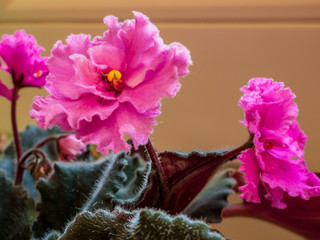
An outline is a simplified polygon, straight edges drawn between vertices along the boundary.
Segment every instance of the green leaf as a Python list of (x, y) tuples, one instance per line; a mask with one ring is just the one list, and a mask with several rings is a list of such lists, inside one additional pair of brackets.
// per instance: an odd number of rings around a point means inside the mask
[(193, 218), (202, 219), (208, 222), (213, 223), (217, 223), (222, 221), (221, 214), (222, 210), (229, 205), (227, 199), (228, 195), (233, 193), (232, 187), (236, 182), (231, 176), (231, 170), (225, 170), (214, 175), (214, 176), (200, 193), (196, 197), (186, 208), (183, 213)]
[(44, 236), (41, 240), (58, 240), (61, 234), (59, 234), (61, 233), (56, 231), (52, 231), (50, 232)]
[(29, 240), (32, 234), (31, 229), (32, 222), (34, 221), (36, 214), (35, 207), (35, 203), (33, 199), (28, 196), (28, 192), (21, 186), (14, 186), (11, 180), (6, 177), (4, 172), (0, 170), (0, 239), (12, 240), (16, 239), (23, 240)]
[(124, 172), (126, 175), (126, 180), (122, 184), (121, 188), (119, 190), (116, 194), (116, 198), (117, 202), (124, 204), (134, 203), (139, 200), (148, 183), (148, 177), (150, 173), (152, 164), (151, 161), (147, 162), (139, 156), (136, 155), (128, 160), (128, 165), (124, 167)]
[(92, 163), (63, 163), (57, 162), (54, 166), (54, 172), (49, 179), (42, 179), (38, 182), (37, 187), (41, 195), (41, 201), (37, 207), (40, 212), (36, 222), (33, 227), (36, 237), (40, 237), (46, 232), (51, 229), (62, 230), (66, 223), (74, 217), (82, 208), (87, 201), (95, 185), (105, 168), (109, 166), (111, 159), (107, 157), (105, 160)]
[[(51, 129), (44, 130), (32, 125), (28, 125), (24, 131), (20, 132), (20, 138), (22, 145), (23, 152), (27, 151), (27, 150), (38, 143), (45, 138), (51, 135), (55, 135), (63, 133), (58, 126), (55, 126)], [(6, 174), (9, 179), (14, 179), (16, 170), (16, 154), (14, 144), (12, 140), (4, 151), (4, 155), (0, 155), (0, 167)], [(29, 171), (25, 171), (22, 185), (28, 190), (31, 197), (38, 200), (38, 192), (35, 187), (35, 181)], [(51, 160), (57, 160), (58, 156), (56, 144), (54, 142), (50, 142), (50, 143), (46, 145), (42, 148), (46, 153)]]
[(41, 237), (48, 231), (52, 229), (62, 231), (65, 225), (69, 220), (73, 219), (76, 214), (82, 210), (94, 210), (99, 208), (112, 210), (115, 204), (131, 204), (140, 197), (147, 182), (149, 173), (151, 168), (150, 163), (144, 163), (143, 160), (136, 156), (132, 157), (123, 152), (116, 155), (110, 155), (101, 161), (89, 163), (81, 163), (77, 162), (72, 164), (62, 163), (56, 163), (54, 167), (54, 173), (48, 180), (44, 179), (40, 180), (37, 187), (41, 195), (41, 203), (37, 205), (40, 212), (38, 218), (33, 227), (36, 237)]
[(61, 237), (61, 240), (68, 240), (79, 239), (77, 240), (91, 239), (96, 240), (101, 239), (118, 240), (122, 239), (133, 240), (149, 239), (160, 240), (177, 240), (181, 239), (212, 240), (222, 240), (224, 239), (222, 235), (215, 231), (211, 231), (209, 227), (204, 222), (191, 220), (187, 217), (182, 215), (172, 217), (161, 211), (157, 211), (152, 209), (142, 209), (130, 212), (117, 207), (113, 212), (102, 210), (98, 210), (94, 213), (85, 211), (80, 214), (69, 224)]

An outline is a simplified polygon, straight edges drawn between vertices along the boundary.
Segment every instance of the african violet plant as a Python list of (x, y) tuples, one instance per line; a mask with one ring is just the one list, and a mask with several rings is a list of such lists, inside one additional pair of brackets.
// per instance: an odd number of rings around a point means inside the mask
[[(249, 140), (241, 146), (230, 150), (204, 152), (194, 151), (189, 153), (173, 152), (157, 152), (149, 139), (161, 107), (160, 100), (165, 96), (174, 97), (180, 88), (179, 77), (186, 75), (192, 62), (189, 51), (179, 43), (164, 44), (157, 29), (142, 13), (134, 12), (134, 19), (121, 22), (114, 16), (107, 16), (104, 21), (108, 28), (103, 35), (91, 39), (90, 35), (69, 35), (65, 45), (58, 40), (48, 58), (39, 56), (44, 49), (38, 45), (34, 37), (21, 30), (12, 35), (4, 35), (0, 43), (1, 69), (11, 75), (13, 86), (11, 90), (0, 81), (0, 95), (11, 101), (11, 112), (13, 141), (7, 145), (0, 159), (0, 239), (115, 239), (187, 239), (220, 240), (225, 239), (221, 233), (208, 227), (207, 223), (219, 223), (223, 217), (236, 216), (255, 217), (276, 223), (311, 239), (320, 239), (320, 180), (317, 175), (308, 171), (303, 158), (303, 151), (307, 138), (295, 120), (299, 111), (293, 100), (295, 96), (283, 83), (275, 82), (271, 79), (255, 78), (241, 89), (244, 94), (239, 103), (245, 113), (244, 125), (249, 129)], [(30, 113), (31, 117), (37, 120), (38, 126), (28, 126), (25, 131), (18, 133), (16, 117), (16, 104), (21, 90), (26, 87), (44, 87), (49, 92), (48, 97), (35, 97)], [(237, 158), (242, 162), (241, 169), (217, 171), (220, 166)], [(240, 193), (243, 203), (228, 206), (227, 196), (235, 191)], [(130, 134), (131, 139), (125, 140), (124, 133)]]

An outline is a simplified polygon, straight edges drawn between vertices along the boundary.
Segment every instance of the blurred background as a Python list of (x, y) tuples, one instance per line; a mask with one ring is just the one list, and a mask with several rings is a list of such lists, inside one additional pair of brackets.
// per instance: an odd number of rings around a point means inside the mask
[[(286, 86), (290, 87), (297, 96), (296, 101), (300, 110), (298, 119), (301, 127), (309, 137), (305, 151), (305, 159), (311, 171), (320, 171), (320, 163), (317, 152), (320, 141), (320, 93), (320, 2), (315, 0), (263, 0), (259, 1), (249, 0), (186, 0), (182, 1), (172, 0), (153, 1), (141, 0), (92, 0), (88, 1), (70, 0), (0, 0), (0, 34), (13, 34), (15, 30), (22, 29), (35, 36), (39, 44), (47, 49), (43, 55), (49, 55), (53, 44), (58, 40), (64, 41), (69, 34), (87, 33), (92, 36), (101, 35), (107, 29), (103, 22), (103, 17), (110, 14), (117, 16), (121, 20), (133, 17), (131, 10), (142, 11), (160, 30), (160, 34), (167, 44), (176, 41), (186, 46), (191, 52), (193, 63), (190, 74), (181, 80), (182, 88), (174, 99), (163, 99), (162, 104), (162, 114), (157, 118), (158, 122), (151, 139), (158, 150), (177, 150), (182, 151), (219, 149), (240, 145), (248, 139), (247, 129), (238, 122), (243, 118), (243, 111), (236, 105), (242, 93), (238, 90), (253, 77), (266, 77), (285, 82)], [(285, 239), (298, 240), (303, 238), (276, 226), (256, 219), (240, 218), (231, 218), (213, 226), (229, 239)], [(34, 95), (46, 95), (45, 90), (31, 89), (23, 89), (18, 106), (19, 130), (24, 129), (27, 124), (37, 124), (28, 116)], [(0, 98), (0, 132), (8, 134), (11, 130), (9, 113), (10, 105), (4, 98)], [(0, 78), (10, 86), (10, 78), (1, 72)], [(237, 197), (231, 197), (233, 202)]]

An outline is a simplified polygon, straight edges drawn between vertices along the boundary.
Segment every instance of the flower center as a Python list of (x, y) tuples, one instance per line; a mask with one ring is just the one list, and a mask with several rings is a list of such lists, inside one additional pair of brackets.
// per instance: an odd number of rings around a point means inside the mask
[(103, 72), (102, 71), (103, 76), (102, 77), (103, 81), (107, 82), (106, 83), (106, 88), (108, 91), (112, 91), (121, 92), (122, 90), (123, 82), (121, 78), (122, 77), (121, 73), (117, 70), (112, 70), (107, 74)]
[(33, 75), (36, 79), (37, 78), (41, 77), (43, 72), (41, 70), (37, 70), (39, 71), (33, 73)]
[(272, 142), (268, 141), (267, 140), (264, 144), (264, 148), (267, 149), (271, 149), (275, 146), (274, 145)]

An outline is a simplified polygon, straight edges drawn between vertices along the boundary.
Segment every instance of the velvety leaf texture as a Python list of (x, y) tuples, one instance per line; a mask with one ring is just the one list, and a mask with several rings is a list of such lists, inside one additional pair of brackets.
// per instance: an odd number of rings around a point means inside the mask
[(54, 174), (48, 179), (42, 179), (38, 182), (37, 187), (41, 195), (41, 201), (37, 207), (40, 212), (33, 228), (36, 237), (42, 236), (46, 232), (51, 229), (62, 230), (66, 223), (74, 217), (81, 209), (86, 202), (87, 202), (91, 192), (104, 169), (109, 166), (111, 159), (107, 157), (105, 160), (94, 163), (75, 163), (71, 164), (65, 163), (55, 163), (54, 168)]
[(217, 223), (222, 221), (221, 213), (223, 209), (229, 205), (227, 199), (228, 195), (233, 193), (232, 187), (236, 182), (231, 176), (231, 170), (225, 170), (227, 171), (219, 172), (215, 175), (206, 186), (186, 208), (183, 213), (193, 218), (202, 219), (208, 222), (213, 223)]
[(222, 235), (215, 231), (210, 231), (209, 227), (204, 223), (199, 221), (193, 221), (183, 215), (172, 217), (163, 212), (150, 209), (142, 209), (131, 212), (117, 208), (112, 212), (102, 210), (98, 210), (94, 213), (85, 211), (78, 215), (67, 227), (65, 231), (61, 236), (61, 240), (84, 239), (101, 240), (99, 239), (121, 240), (125, 239), (130, 240), (153, 239), (158, 240), (175, 240), (179, 239), (200, 240), (221, 240), (225, 239)]
[(32, 234), (31, 229), (32, 222), (34, 221), (36, 215), (35, 208), (35, 203), (33, 199), (28, 196), (28, 192), (21, 186), (14, 186), (11, 180), (6, 177), (4, 172), (0, 171), (0, 239), (7, 240), (29, 240)]
[(126, 181), (122, 182), (122, 186), (116, 194), (116, 201), (122, 204), (128, 204), (136, 202), (141, 197), (142, 193), (145, 189), (145, 188), (148, 183), (148, 179), (151, 169), (152, 163), (146, 161), (140, 157), (136, 156), (128, 158), (128, 165), (124, 167), (124, 172), (126, 175)]
[[(42, 130), (36, 126), (28, 125), (24, 131), (20, 132), (20, 138), (22, 146), (24, 152), (30, 148), (38, 143), (45, 138), (51, 135), (55, 135), (63, 133), (58, 126), (54, 126), (52, 129)], [(15, 174), (16, 170), (16, 154), (14, 144), (12, 140), (4, 151), (4, 154), (0, 158), (0, 167), (6, 174), (8, 178), (14, 179)], [(38, 193), (35, 187), (35, 182), (29, 171), (25, 171), (22, 185), (28, 190), (31, 197), (37, 200), (38, 196)], [(50, 143), (46, 145), (42, 148), (46, 153), (50, 159), (54, 161), (58, 159), (56, 144), (54, 142), (50, 142)]]
[(105, 209), (112, 210), (115, 204), (125, 204), (132, 203), (140, 197), (147, 182), (149, 173), (151, 168), (150, 163), (146, 163), (137, 156), (129, 156), (124, 151), (118, 154), (108, 156), (103, 160), (90, 163), (74, 163), (70, 164), (64, 163), (56, 163), (54, 169), (54, 173), (49, 180), (43, 179), (39, 181), (37, 187), (41, 194), (41, 201), (38, 207), (40, 212), (38, 218), (33, 227), (35, 233), (35, 237), (40, 237), (50, 230), (56, 230), (61, 231), (67, 222), (74, 218), (75, 215), (82, 210), (86, 210)]

